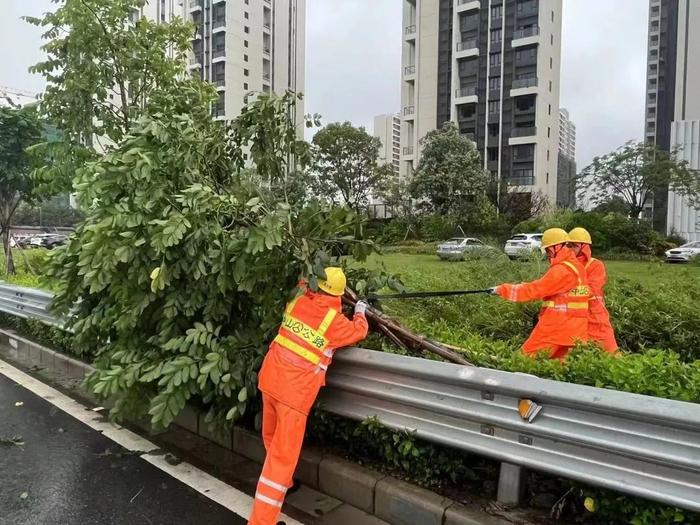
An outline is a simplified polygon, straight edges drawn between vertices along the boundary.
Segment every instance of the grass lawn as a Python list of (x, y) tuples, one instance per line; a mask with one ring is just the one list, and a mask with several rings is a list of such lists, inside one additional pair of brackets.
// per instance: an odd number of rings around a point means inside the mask
[[(410, 288), (414, 284), (411, 279), (417, 272), (430, 274), (434, 277), (444, 277), (446, 282), (452, 281), (456, 273), (468, 268), (482, 267), (487, 273), (489, 266), (489, 260), (454, 262), (441, 261), (436, 256), (393, 253), (380, 256), (374, 256), (367, 262), (370, 267), (379, 267), (383, 264), (389, 273), (404, 274), (406, 286)], [(653, 286), (656, 282), (672, 280), (680, 275), (686, 276), (690, 275), (700, 280), (700, 266), (684, 264), (668, 264), (661, 262), (609, 261), (606, 265), (611, 282), (617, 279), (624, 278), (641, 282), (644, 286)], [(516, 267), (534, 263), (513, 261), (509, 263)], [(544, 262), (541, 267), (542, 273), (546, 268)], [(493, 286), (501, 283), (493, 281)]]

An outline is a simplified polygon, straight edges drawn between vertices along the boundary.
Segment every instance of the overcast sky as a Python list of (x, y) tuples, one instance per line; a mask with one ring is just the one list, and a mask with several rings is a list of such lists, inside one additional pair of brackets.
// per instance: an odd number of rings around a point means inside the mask
[[(568, 108), (577, 127), (577, 160), (581, 169), (596, 155), (607, 153), (629, 140), (641, 138), (643, 128), (648, 0), (564, 0), (561, 105)], [(349, 120), (372, 131), (373, 115), (400, 111), (401, 0), (307, 0), (307, 45), (306, 112), (321, 113), (324, 122)], [(27, 73), (27, 67), (40, 59), (40, 32), (19, 19), (24, 14), (37, 15), (51, 7), (51, 0), (1, 0), (4, 8), (0, 23), (0, 85), (35, 92), (43, 90), (42, 78)]]

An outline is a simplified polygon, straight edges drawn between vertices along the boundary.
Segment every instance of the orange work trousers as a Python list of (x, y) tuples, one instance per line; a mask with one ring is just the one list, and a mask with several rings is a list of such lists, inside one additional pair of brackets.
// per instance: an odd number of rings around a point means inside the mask
[(295, 471), (301, 450), (306, 426), (307, 415), (292, 408), (263, 393), (263, 416), (262, 433), (266, 456), (261, 475), (258, 482), (253, 509), (247, 525), (276, 525), (287, 490), (293, 483), (293, 475)]
[(552, 344), (533, 344), (528, 339), (523, 346), (523, 353), (528, 356), (534, 357), (541, 351), (549, 351), (549, 359), (558, 359), (563, 362), (568, 354), (572, 350), (573, 346), (568, 346)]

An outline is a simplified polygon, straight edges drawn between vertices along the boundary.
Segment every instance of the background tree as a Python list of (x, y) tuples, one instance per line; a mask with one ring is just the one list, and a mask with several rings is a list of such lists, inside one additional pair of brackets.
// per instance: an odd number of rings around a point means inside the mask
[(627, 204), (623, 199), (618, 196), (614, 196), (609, 199), (598, 204), (591, 210), (592, 212), (603, 213), (616, 213), (625, 216), (629, 215), (629, 208)]
[(45, 143), (42, 155), (53, 160), (35, 174), (42, 188), (51, 193), (70, 191), (69, 183), (76, 168), (94, 156), (93, 145), (99, 150), (108, 149), (121, 140), (136, 123), (140, 115), (154, 107), (167, 111), (177, 111), (169, 102), (178, 103), (171, 95), (175, 90), (183, 89), (187, 75), (185, 63), (194, 27), (180, 19), (164, 24), (137, 16), (146, 0), (53, 0), (58, 6), (54, 12), (46, 13), (42, 18), (26, 17), (27, 22), (42, 28), (47, 41), (42, 47), (48, 58), (29, 69), (44, 76), (47, 86), (40, 105), (44, 117), (58, 128), (63, 139)]
[(478, 196), (484, 193), (488, 183), (488, 176), (482, 165), (481, 159), (474, 142), (461, 135), (453, 122), (446, 122), (441, 129), (431, 131), (421, 140), (422, 152), (418, 167), (410, 183), (410, 192), (414, 198), (422, 200), (422, 207), (429, 212), (443, 214), (463, 215)]
[(33, 185), (30, 175), (33, 159), (27, 149), (41, 140), (41, 127), (33, 108), (10, 108), (0, 107), (0, 234), (3, 240), (3, 249), (6, 259), (6, 270), (10, 275), (15, 273), (14, 263), (10, 246), (11, 222), (19, 204), (25, 199), (31, 196)]
[(339, 199), (341, 203), (348, 206), (358, 212), (368, 204), (372, 193), (390, 173), (387, 169), (378, 165), (378, 158), (381, 141), (367, 133), (365, 129), (353, 127), (349, 121), (342, 123), (331, 123), (314, 135), (313, 143), (315, 147), (315, 160), (312, 172), (313, 176), (312, 189), (315, 194), (335, 202)]
[(592, 164), (583, 170), (581, 187), (585, 189), (591, 201), (595, 204), (603, 204), (615, 196), (621, 198), (627, 206), (630, 217), (637, 218), (659, 188), (669, 188), (688, 197), (696, 202), (700, 196), (700, 184), (697, 174), (688, 169), (687, 162), (676, 160), (674, 153), (665, 152), (652, 144), (630, 142), (616, 151), (593, 160)]

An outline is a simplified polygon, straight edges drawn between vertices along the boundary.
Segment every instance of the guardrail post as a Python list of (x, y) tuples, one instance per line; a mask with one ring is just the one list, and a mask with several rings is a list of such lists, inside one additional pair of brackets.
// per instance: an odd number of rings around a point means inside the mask
[(497, 498), (498, 502), (510, 505), (518, 505), (523, 497), (525, 486), (525, 469), (519, 466), (503, 462), (501, 463), (498, 490)]

